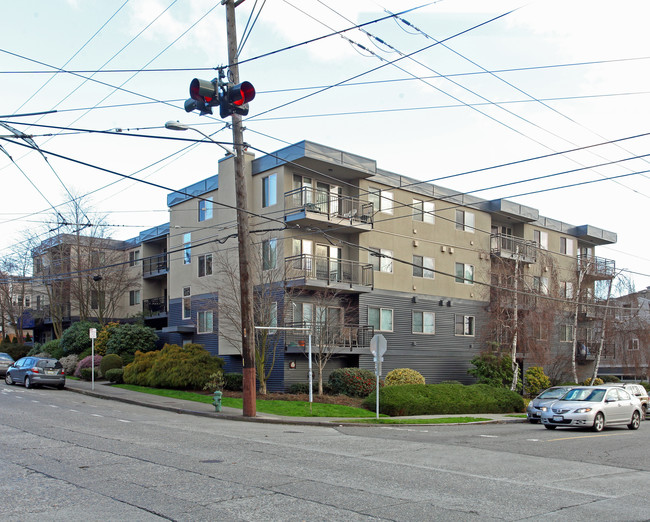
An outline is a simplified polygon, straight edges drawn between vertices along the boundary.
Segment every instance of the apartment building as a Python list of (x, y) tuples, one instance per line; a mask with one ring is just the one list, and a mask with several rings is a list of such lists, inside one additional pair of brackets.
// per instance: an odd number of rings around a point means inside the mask
[[(575, 226), (539, 215), (539, 210), (502, 199), (487, 201), (379, 169), (374, 160), (306, 141), (258, 158), (248, 153), (245, 163), (256, 290), (269, 350), (275, 358), (268, 389), (285, 389), (290, 383), (307, 382), (307, 328), (313, 333), (312, 348), (327, 357), (325, 375), (334, 368), (348, 366), (375, 368), (368, 346), (373, 334), (382, 333), (389, 344), (383, 363), (384, 374), (394, 368), (407, 367), (420, 371), (430, 383), (451, 380), (469, 382), (469, 360), (489, 346), (509, 352), (515, 331), (520, 331), (515, 355), (525, 367), (537, 363), (567, 373), (575, 363), (586, 376), (594, 360), (582, 347), (592, 340), (578, 338), (581, 332), (593, 331), (600, 318), (589, 310), (596, 300), (597, 281), (608, 281), (614, 276), (614, 262), (595, 256), (596, 246), (615, 243), (617, 234), (588, 225)], [(146, 295), (167, 305), (163, 336), (172, 343), (197, 342), (226, 359), (228, 372), (242, 369), (236, 313), (237, 249), (233, 158), (227, 156), (218, 163), (218, 174), (168, 196), (170, 215), (168, 239), (162, 229), (143, 260), (157, 254), (167, 263)]]

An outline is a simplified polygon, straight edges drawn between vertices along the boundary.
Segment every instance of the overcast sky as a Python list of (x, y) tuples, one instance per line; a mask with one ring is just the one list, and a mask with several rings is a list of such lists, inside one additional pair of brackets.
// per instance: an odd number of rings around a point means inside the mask
[[(421, 180), (437, 180), (440, 185), (489, 199), (506, 198), (537, 208), (543, 215), (575, 225), (588, 224), (618, 233), (618, 244), (597, 249), (598, 255), (616, 260), (617, 268), (630, 269), (638, 290), (650, 284), (650, 248), (646, 239), (646, 210), (650, 201), (650, 165), (645, 156), (650, 148), (650, 39), (647, 35), (650, 5), (647, 1), (441, 1), (381, 0), (247, 0), (237, 8), (239, 38), (246, 38), (240, 56), (240, 78), (252, 82), (258, 92), (245, 123), (245, 138), (259, 156), (305, 139), (377, 160), (378, 167)], [(171, 119), (194, 125), (218, 140), (232, 141), (224, 120), (182, 110), (191, 78), (214, 78), (211, 68), (226, 64), (225, 8), (213, 0), (34, 0), (2, 3), (0, 59), (0, 120), (31, 135), (47, 158), (3, 139), (0, 144), (13, 161), (1, 153), (2, 205), (0, 209), (0, 257), (20, 241), (20, 230), (53, 230), (52, 209), (74, 195), (87, 195), (94, 210), (107, 216), (113, 238), (134, 238), (140, 231), (168, 221), (166, 194), (216, 173), (223, 151), (214, 145), (130, 136), (134, 134), (178, 138), (201, 138), (197, 133), (165, 131), (163, 123)], [(410, 9), (401, 21), (391, 18), (304, 45), (297, 44)], [(160, 188), (121, 178), (93, 166), (156, 183)], [(57, 113), (28, 117), (6, 116), (52, 110)], [(541, 176), (540, 180), (502, 186)]]

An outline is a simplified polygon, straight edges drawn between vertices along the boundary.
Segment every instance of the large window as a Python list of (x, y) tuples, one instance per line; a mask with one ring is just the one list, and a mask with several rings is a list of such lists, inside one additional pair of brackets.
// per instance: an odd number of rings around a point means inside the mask
[(207, 276), (212, 275), (213, 271), (212, 260), (212, 254), (207, 254), (198, 256), (198, 277), (203, 277)]
[(375, 331), (393, 331), (393, 310), (385, 308), (378, 308), (368, 307), (368, 324), (374, 327)]
[(277, 174), (272, 174), (268, 176), (263, 178), (262, 183), (262, 206), (267, 207), (275, 205), (277, 202)]
[(475, 218), (474, 213), (461, 210), (456, 210), (456, 229), (461, 230), (468, 232), (474, 232), (475, 228)]
[(140, 290), (131, 290), (129, 293), (129, 302), (130, 306), (132, 306), (139, 305), (141, 301), (141, 297)]
[(545, 295), (548, 295), (549, 288), (549, 284), (548, 277), (544, 277), (534, 276), (533, 279), (533, 290), (537, 293)]
[(435, 219), (434, 214), (435, 207), (434, 202), (430, 201), (424, 201), (416, 199), (413, 199), (413, 220), (428, 223), (434, 223)]
[(574, 329), (573, 325), (569, 324), (560, 325), (560, 342), (572, 342), (574, 337), (573, 333)]
[(91, 290), (91, 309), (94, 310), (105, 309), (105, 291)]
[(465, 315), (459, 314), (455, 314), (455, 335), (460, 336), (475, 336), (475, 320), (474, 316)]
[(543, 249), (547, 250), (548, 248), (548, 233), (544, 231), (538, 230), (534, 230), (534, 240), (541, 249)]
[(209, 197), (199, 201), (199, 208), (198, 221), (200, 222), (212, 219), (213, 217), (213, 208), (214, 204), (213, 201), (213, 197)]
[(639, 339), (637, 338), (633, 338), (628, 340), (628, 350), (638, 351), (639, 349)]
[(389, 250), (371, 247), (369, 250), (369, 262), (373, 265), (373, 270), (388, 273), (392, 273), (393, 269), (393, 252)]
[(575, 251), (574, 245), (574, 241), (572, 238), (562, 237), (560, 239), (560, 253), (569, 256), (573, 256)]
[(562, 294), (563, 297), (567, 299), (573, 299), (574, 295), (574, 287), (572, 282), (560, 282), (560, 290)]
[(472, 265), (461, 263), (455, 263), (455, 282), (465, 284), (474, 284), (474, 266)]
[(435, 334), (435, 313), (431, 312), (419, 311), (412, 311), (412, 333), (429, 334)]
[(263, 270), (268, 270), (273, 269), (277, 267), (277, 239), (270, 239), (262, 241), (262, 252)]
[(185, 233), (183, 236), (183, 260), (184, 264), (191, 264), (191, 233)]
[(373, 204), (373, 211), (378, 213), (378, 211), (390, 214), (393, 214), (393, 192), (384, 190), (377, 188), (370, 188), (368, 191), (368, 201)]
[(137, 250), (129, 252), (129, 266), (132, 267), (136, 265), (138, 260), (140, 259), (140, 250)]
[(213, 310), (206, 310), (204, 311), (199, 311), (197, 315), (198, 315), (198, 329), (197, 333), (202, 334), (209, 333), (213, 332)]
[(183, 296), (182, 301), (182, 319), (191, 319), (191, 287), (184, 287), (182, 292)]
[(413, 255), (413, 277), (420, 277), (434, 279), (435, 272), (434, 271), (434, 259), (429, 257), (421, 256), (417, 256)]

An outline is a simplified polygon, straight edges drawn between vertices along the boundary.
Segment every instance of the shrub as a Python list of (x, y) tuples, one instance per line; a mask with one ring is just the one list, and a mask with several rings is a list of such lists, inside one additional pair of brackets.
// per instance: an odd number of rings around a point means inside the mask
[(132, 361), (137, 351), (144, 352), (154, 351), (158, 339), (154, 329), (138, 324), (122, 324), (111, 329), (110, 335), (106, 343), (106, 354), (114, 353), (120, 355), (124, 361)]
[[(87, 356), (80, 360), (74, 372), (74, 376), (82, 378), (81, 370), (85, 368), (91, 368), (93, 364), (93, 356)], [(102, 357), (97, 355), (94, 358), (94, 365), (96, 369), (99, 369), (101, 362)]]
[(385, 386), (389, 386), (411, 384), (425, 384), (425, 378), (420, 373), (415, 370), (407, 368), (399, 368), (392, 370), (387, 374), (384, 382)]
[[(93, 369), (89, 367), (87, 368), (81, 368), (80, 372), (80, 378), (88, 381), (92, 380), (93, 373)], [(94, 368), (94, 376), (95, 380), (98, 378), (99, 374), (98, 368)]]
[(204, 384), (203, 390), (214, 392), (215, 391), (220, 391), (223, 389), (224, 379), (224, 375), (223, 370), (219, 369), (218, 371), (208, 376), (208, 381), (207, 379), (205, 386)]
[(32, 342), (32, 338), (28, 331), (25, 336), (25, 343), (30, 343)]
[(619, 378), (613, 375), (604, 375), (599, 377), (604, 381), (602, 382), (606, 383), (610, 382), (613, 383), (617, 383), (621, 382)]
[(23, 357), (25, 357), (32, 347), (27, 345), (10, 343), (6, 344), (3, 343), (1, 351), (8, 353), (15, 361)]
[(66, 375), (73, 375), (75, 371), (78, 364), (79, 360), (78, 356), (76, 354), (72, 354), (61, 358), (59, 361), (63, 367), (64, 371), (65, 371)]
[(109, 354), (103, 357), (102, 357), (99, 368), (100, 368), (100, 375), (105, 376), (107, 372), (112, 369), (117, 369), (123, 367), (123, 362), (120, 356), (116, 354)]
[(166, 344), (161, 350), (146, 352), (136, 352), (134, 360), (124, 368), (124, 383), (161, 388), (190, 389), (203, 389), (212, 374), (222, 371), (224, 363), (223, 359), (212, 355), (199, 344), (188, 344), (182, 347), (175, 345)]
[(117, 322), (108, 322), (98, 333), (97, 338), (95, 341), (95, 353), (102, 356), (106, 355), (107, 344), (109, 339), (116, 328), (121, 325)]
[(106, 371), (105, 378), (111, 382), (111, 383), (120, 384), (124, 383), (123, 376), (124, 371), (123, 368), (113, 368)]
[(353, 397), (366, 397), (376, 388), (376, 378), (374, 373), (368, 370), (357, 368), (342, 368), (334, 370), (331, 374), (328, 381), (328, 385), (333, 394), (342, 394)]
[[(287, 390), (287, 393), (292, 394), (308, 394), (309, 392), (309, 383), (292, 383)], [(314, 391), (314, 386), (312, 386), (312, 391)]]
[(543, 390), (551, 386), (550, 378), (545, 374), (542, 367), (534, 366), (527, 369), (525, 373), (526, 390), (531, 397), (535, 397)]
[[(603, 379), (599, 378), (595, 378), (593, 386), (598, 386), (604, 384), (604, 383)], [(590, 377), (583, 381), (584, 382), (578, 383), (582, 386), (587, 386), (591, 385), (591, 377)]]
[[(518, 393), (499, 387), (493, 387), (483, 384), (476, 384), (468, 386), (460, 384), (431, 384), (429, 385), (416, 385), (388, 386), (380, 389), (380, 412), (392, 416), (430, 415), (435, 414), (467, 414), (524, 412), (524, 400)], [(376, 398), (374, 392), (364, 400), (363, 406), (370, 410), (375, 410)]]
[(478, 384), (485, 384), (495, 387), (511, 387), (513, 375), (512, 364), (512, 359), (508, 355), (497, 353), (485, 352), (473, 358), (470, 362), (475, 367), (468, 370), (468, 373), (476, 378)]
[(65, 355), (76, 354), (80, 354), (88, 348), (91, 348), (91, 340), (89, 336), (89, 332), (90, 328), (97, 328), (99, 327), (98, 323), (87, 321), (81, 321), (74, 323), (64, 331), (60, 341), (60, 345)]
[(239, 373), (224, 373), (224, 389), (232, 391), (243, 391), (243, 375)]

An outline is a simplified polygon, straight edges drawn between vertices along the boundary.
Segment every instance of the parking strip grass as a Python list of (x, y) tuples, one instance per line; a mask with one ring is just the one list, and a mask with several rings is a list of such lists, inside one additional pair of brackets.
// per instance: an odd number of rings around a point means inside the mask
[(408, 425), (419, 424), (450, 424), (467, 423), (487, 421), (492, 420), (487, 418), (473, 417), (446, 417), (442, 418), (433, 418), (425, 419), (421, 418), (413, 419), (399, 419), (393, 418), (353, 419), (344, 421), (347, 423), (378, 424), (404, 424)]

